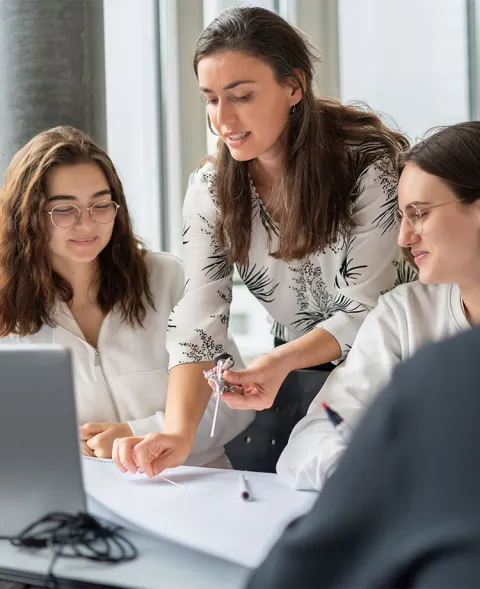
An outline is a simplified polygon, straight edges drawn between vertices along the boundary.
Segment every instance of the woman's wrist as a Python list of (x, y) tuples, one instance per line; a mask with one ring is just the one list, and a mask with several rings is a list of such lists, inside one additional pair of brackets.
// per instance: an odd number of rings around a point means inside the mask
[(287, 374), (293, 370), (299, 368), (300, 361), (298, 347), (295, 342), (289, 342), (277, 347), (267, 354), (270, 358), (282, 368)]
[(315, 328), (308, 333), (297, 339), (277, 347), (269, 353), (279, 363), (289, 372), (296, 369), (300, 369), (337, 360), (341, 357), (341, 350), (337, 340), (329, 332), (322, 328)]
[(196, 432), (196, 427), (181, 426), (176, 424), (172, 424), (169, 426), (165, 425), (164, 432), (165, 434), (180, 437), (186, 440), (190, 446), (193, 446), (195, 440)]

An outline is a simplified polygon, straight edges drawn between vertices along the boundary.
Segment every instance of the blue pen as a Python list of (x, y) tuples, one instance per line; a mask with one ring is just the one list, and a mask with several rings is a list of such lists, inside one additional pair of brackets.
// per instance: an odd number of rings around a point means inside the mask
[(325, 402), (322, 402), (322, 406), (325, 410), (327, 414), (329, 420), (332, 424), (335, 430), (345, 443), (348, 444), (352, 434), (352, 430), (346, 423), (339, 413), (330, 408)]

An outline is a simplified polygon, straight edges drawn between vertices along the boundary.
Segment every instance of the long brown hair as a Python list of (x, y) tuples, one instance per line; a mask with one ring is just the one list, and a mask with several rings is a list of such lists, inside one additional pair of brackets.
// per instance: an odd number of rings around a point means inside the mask
[[(198, 78), (198, 65), (201, 59), (219, 51), (238, 51), (260, 59), (271, 68), (279, 85), (293, 79), (302, 89), (303, 96), (290, 116), (286, 129), (286, 154), (285, 165), (279, 187), (273, 216), (279, 227), (279, 248), (272, 256), (288, 260), (302, 258), (335, 242), (339, 234), (348, 232), (356, 224), (352, 215), (352, 202), (356, 199), (359, 176), (374, 161), (387, 157), (392, 168), (399, 152), (408, 147), (408, 140), (401, 134), (388, 128), (373, 111), (366, 107), (344, 105), (332, 99), (316, 98), (313, 91), (315, 52), (307, 38), (277, 14), (263, 8), (242, 6), (227, 10), (207, 26), (198, 40), (194, 57), (194, 71)], [(216, 158), (216, 194), (219, 210), (216, 226), (216, 235), (220, 245), (228, 248), (230, 262), (243, 264), (247, 261), (252, 229), (252, 211), (251, 188), (247, 162), (236, 161), (223, 141), (219, 140)]]
[(60, 126), (40, 133), (28, 142), (13, 158), (6, 172), (3, 186), (0, 193), (0, 337), (10, 334), (29, 335), (38, 332), (43, 324), (54, 326), (53, 313), (56, 300), (71, 301), (73, 297), (72, 286), (52, 269), (49, 250), (48, 216), (43, 213), (47, 202), (45, 183), (46, 174), (56, 166), (93, 162), (101, 168), (108, 182), (114, 201), (120, 205), (110, 241), (99, 256), (99, 276), (98, 305), (105, 314), (118, 305), (124, 320), (132, 326), (141, 325), (146, 315), (146, 304), (153, 307), (154, 303), (150, 289), (145, 257), (146, 247), (134, 235), (122, 185), (114, 166), (107, 154), (86, 133), (68, 126)]

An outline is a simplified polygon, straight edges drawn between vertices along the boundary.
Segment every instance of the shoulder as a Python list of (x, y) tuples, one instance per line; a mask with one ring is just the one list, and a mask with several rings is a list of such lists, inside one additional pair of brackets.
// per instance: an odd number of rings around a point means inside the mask
[(208, 160), (205, 164), (193, 172), (190, 175), (184, 203), (184, 214), (187, 216), (195, 215), (198, 213), (205, 214), (208, 218), (216, 208), (217, 199), (216, 196), (216, 170), (214, 161)]
[(400, 312), (404, 314), (410, 314), (419, 312), (430, 315), (443, 302), (448, 303), (450, 292), (452, 285), (448, 284), (440, 284), (426, 285), (417, 280), (413, 282), (402, 284), (380, 297), (379, 302), (396, 312)]
[(216, 179), (216, 168), (214, 160), (209, 158), (205, 163), (190, 174), (189, 181), (189, 188), (207, 189), (211, 192), (214, 192)]
[(168, 277), (174, 277), (183, 276), (183, 264), (181, 259), (176, 255), (166, 252), (155, 252), (147, 251), (145, 255), (145, 260), (149, 274), (153, 277), (162, 277), (164, 282)]
[(398, 175), (396, 167), (392, 157), (384, 146), (375, 141), (363, 142), (349, 143), (346, 149), (349, 173), (355, 178), (358, 185), (361, 181), (363, 184), (384, 182), (387, 180), (393, 181), (396, 186), (398, 179)]
[(170, 253), (164, 252), (154, 252), (148, 251), (145, 256), (146, 265), (149, 275), (151, 290), (155, 298), (159, 292), (170, 291), (172, 298), (177, 298), (179, 289), (183, 291), (184, 281), (184, 271), (183, 264), (180, 258)]
[(349, 168), (348, 173), (352, 180), (352, 199), (355, 212), (369, 216), (373, 215), (375, 219), (380, 222), (383, 228), (389, 228), (394, 226), (394, 214), (397, 204), (398, 174), (391, 157), (385, 154), (373, 160), (367, 144), (355, 147), (356, 153), (349, 153)]

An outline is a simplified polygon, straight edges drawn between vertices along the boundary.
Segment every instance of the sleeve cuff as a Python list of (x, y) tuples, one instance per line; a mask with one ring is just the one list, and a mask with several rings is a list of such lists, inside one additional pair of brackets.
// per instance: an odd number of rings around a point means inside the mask
[(142, 437), (152, 432), (160, 432), (164, 431), (164, 413), (159, 411), (155, 415), (140, 419), (129, 421), (127, 422), (131, 429), (135, 437)]
[(344, 360), (348, 354), (352, 346), (356, 336), (368, 312), (366, 311), (352, 315), (342, 312), (338, 312), (333, 316), (323, 322), (316, 325), (315, 328), (322, 328), (329, 332), (337, 341), (341, 349), (342, 354), (341, 358), (332, 363), (336, 364)]

